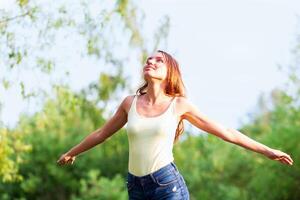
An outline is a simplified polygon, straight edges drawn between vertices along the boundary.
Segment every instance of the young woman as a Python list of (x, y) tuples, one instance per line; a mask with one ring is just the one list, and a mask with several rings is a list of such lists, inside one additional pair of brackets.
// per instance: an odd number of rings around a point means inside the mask
[(253, 140), (235, 129), (226, 128), (205, 116), (185, 97), (185, 92), (178, 64), (172, 56), (165, 52), (159, 50), (148, 58), (143, 69), (144, 85), (136, 91), (136, 95), (129, 95), (124, 99), (111, 119), (101, 128), (95, 131), (89, 135), (80, 143), (61, 156), (57, 162), (61, 165), (66, 164), (73, 164), (77, 155), (103, 142), (121, 128), (127, 123), (127, 132), (129, 144), (129, 158), (127, 180), (127, 186), (129, 199), (153, 199), (184, 200), (189, 199), (189, 192), (184, 179), (174, 162), (172, 151), (173, 145), (179, 138), (183, 131), (183, 120), (185, 119), (195, 126), (209, 133), (213, 134), (227, 142), (233, 143), (258, 153), (260, 153), (271, 159), (276, 160), (284, 164), (293, 165), (293, 160), (289, 155), (279, 150), (273, 149)]

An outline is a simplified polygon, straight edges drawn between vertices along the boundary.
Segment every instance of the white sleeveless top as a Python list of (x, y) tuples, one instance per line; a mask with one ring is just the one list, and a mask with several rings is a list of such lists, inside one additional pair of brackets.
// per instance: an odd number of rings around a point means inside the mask
[(176, 96), (172, 101), (168, 107), (167, 110), (158, 116), (152, 117), (147, 117), (139, 115), (137, 111), (137, 95), (135, 95), (128, 113), (127, 128), (126, 126), (129, 145), (129, 156), (128, 171), (134, 175), (139, 176), (143, 176), (153, 172), (168, 164), (174, 160), (172, 149), (173, 149), (173, 143), (175, 136), (176, 129), (178, 124), (178, 119), (175, 114), (174, 111)]

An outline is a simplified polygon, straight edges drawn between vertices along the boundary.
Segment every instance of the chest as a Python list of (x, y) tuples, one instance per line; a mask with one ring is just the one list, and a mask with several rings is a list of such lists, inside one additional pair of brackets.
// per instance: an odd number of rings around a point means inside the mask
[(176, 131), (177, 126), (176, 119), (176, 118), (171, 116), (167, 116), (152, 118), (141, 118), (135, 115), (129, 115), (128, 119), (127, 128), (127, 132), (129, 136), (134, 137), (144, 137), (142, 138), (157, 137), (164, 138), (173, 137)]

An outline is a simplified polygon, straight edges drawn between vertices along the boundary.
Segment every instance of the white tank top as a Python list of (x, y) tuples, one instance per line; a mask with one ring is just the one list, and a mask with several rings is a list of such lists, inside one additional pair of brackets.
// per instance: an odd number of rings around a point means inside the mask
[(134, 175), (139, 176), (143, 176), (153, 172), (168, 164), (174, 160), (173, 153), (173, 143), (175, 136), (176, 129), (178, 124), (178, 120), (174, 112), (176, 96), (172, 101), (166, 110), (158, 116), (153, 117), (149, 117), (141, 116), (137, 111), (137, 95), (135, 95), (128, 113), (127, 128), (126, 126), (129, 145), (129, 156), (128, 171)]

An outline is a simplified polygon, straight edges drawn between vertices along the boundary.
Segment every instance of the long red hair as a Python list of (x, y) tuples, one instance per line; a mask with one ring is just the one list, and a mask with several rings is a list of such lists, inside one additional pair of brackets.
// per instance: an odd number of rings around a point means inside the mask
[[(165, 59), (166, 60), (167, 70), (166, 84), (165, 91), (164, 91), (166, 95), (174, 97), (176, 96), (180, 96), (184, 97), (186, 96), (185, 91), (185, 87), (183, 83), (181, 73), (179, 69), (179, 65), (177, 61), (169, 54), (161, 50), (156, 51), (160, 53), (161, 53)], [(177, 142), (181, 134), (182, 134), (184, 130), (184, 126), (183, 119), (181, 119), (178, 123), (174, 140), (174, 143)], [(138, 88), (136, 92), (137, 95), (141, 95), (146, 94), (148, 85), (148, 83), (144, 78), (144, 82), (141, 87)]]

